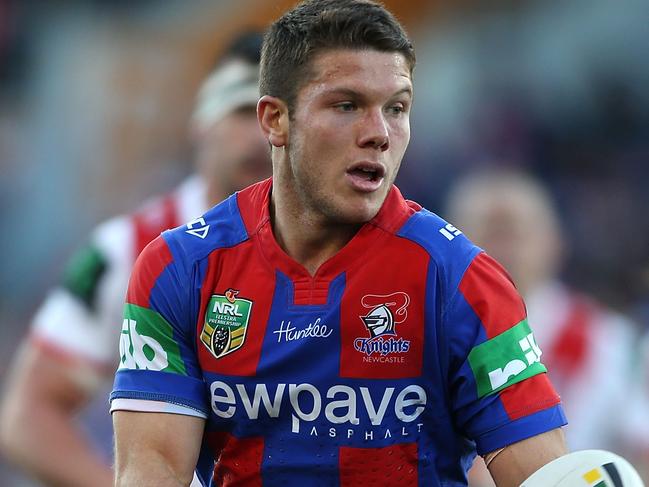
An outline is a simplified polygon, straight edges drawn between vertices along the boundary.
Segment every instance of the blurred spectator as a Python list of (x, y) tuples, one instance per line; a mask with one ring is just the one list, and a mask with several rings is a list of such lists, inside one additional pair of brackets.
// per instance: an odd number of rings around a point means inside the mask
[(542, 360), (562, 399), (569, 422), (565, 430), (570, 449), (603, 449), (621, 452), (626, 448), (623, 423), (629, 407), (619, 401), (632, 391), (636, 376), (633, 362), (637, 329), (627, 318), (564, 284), (559, 279), (564, 243), (563, 230), (549, 195), (539, 183), (521, 172), (503, 169), (473, 174), (462, 180), (451, 191), (445, 216), (471, 239), (504, 265), (526, 301), (529, 321), (543, 354)]
[[(114, 484), (109, 463), (99, 455), (75, 421), (78, 411), (94, 397), (105, 391), (105, 380), (111, 378), (117, 364), (121, 314), (127, 282), (133, 262), (141, 250), (162, 231), (189, 221), (188, 230), (199, 235), (204, 229), (198, 216), (233, 192), (268, 176), (271, 169), (267, 145), (258, 127), (255, 108), (258, 97), (258, 67), (262, 35), (250, 32), (236, 39), (201, 88), (192, 120), (192, 134), (194, 138), (196, 173), (171, 194), (151, 201), (133, 215), (114, 218), (99, 226), (90, 237), (89, 243), (73, 257), (59, 287), (53, 290), (36, 314), (30, 335), (15, 358), (11, 378), (2, 402), (0, 436), (2, 448), (7, 456), (42, 481), (52, 485), (107, 486)], [(107, 422), (109, 418), (106, 399), (103, 395), (101, 412), (93, 419), (97, 422)]]

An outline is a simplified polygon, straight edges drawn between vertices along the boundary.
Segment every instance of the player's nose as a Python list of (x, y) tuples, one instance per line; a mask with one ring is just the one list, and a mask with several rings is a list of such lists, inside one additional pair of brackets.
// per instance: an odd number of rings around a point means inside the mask
[(373, 147), (385, 152), (389, 147), (389, 135), (387, 122), (382, 109), (376, 108), (367, 111), (366, 116), (361, 120), (358, 141), (359, 147)]

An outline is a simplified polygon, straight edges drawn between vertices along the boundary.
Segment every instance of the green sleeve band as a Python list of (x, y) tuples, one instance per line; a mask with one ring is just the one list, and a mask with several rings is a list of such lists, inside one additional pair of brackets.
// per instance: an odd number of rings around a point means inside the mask
[(150, 309), (131, 304), (126, 304), (124, 310), (124, 317), (120, 339), (120, 369), (141, 369), (170, 372), (186, 376), (186, 369), (180, 353), (180, 349), (173, 336), (173, 328), (160, 314)]
[(542, 353), (537, 344), (526, 319), (497, 336), (473, 348), (469, 354), (469, 363), (476, 381), (478, 398), (490, 395), (533, 376), (547, 371), (546, 367), (539, 361)]

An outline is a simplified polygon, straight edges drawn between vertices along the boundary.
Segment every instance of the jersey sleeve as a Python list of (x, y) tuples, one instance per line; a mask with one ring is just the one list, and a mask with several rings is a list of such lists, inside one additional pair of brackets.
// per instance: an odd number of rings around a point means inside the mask
[(128, 217), (118, 217), (104, 223), (95, 229), (85, 245), (75, 252), (65, 267), (60, 284), (50, 292), (34, 316), (30, 336), (31, 341), (42, 348), (54, 351), (56, 355), (98, 366), (102, 372), (112, 370), (117, 359), (116, 347), (118, 342), (119, 323), (129, 274), (133, 260), (130, 242), (132, 231)]
[(193, 265), (184, 261), (182, 255), (174, 255), (169, 244), (165, 239), (168, 233), (156, 239), (143, 250), (136, 262), (129, 283), (119, 344), (120, 361), (110, 399), (112, 410), (131, 408), (127, 405), (137, 405), (136, 410), (160, 411), (159, 405), (152, 409), (147, 406), (157, 402), (172, 405), (166, 411), (207, 417), (208, 404), (195, 349), (195, 315), (192, 304), (195, 300), (196, 291), (193, 282), (196, 274)]
[(482, 252), (473, 259), (464, 273), (455, 292), (450, 298), (443, 319), (447, 341), (451, 406), (458, 426), (465, 435), (475, 441), (478, 453), (482, 455), (508, 445), (564, 425), (566, 420), (560, 404), (560, 399), (547, 377), (546, 369), (541, 360), (542, 353), (537, 344), (527, 319), (524, 303), (505, 271), (495, 260)]

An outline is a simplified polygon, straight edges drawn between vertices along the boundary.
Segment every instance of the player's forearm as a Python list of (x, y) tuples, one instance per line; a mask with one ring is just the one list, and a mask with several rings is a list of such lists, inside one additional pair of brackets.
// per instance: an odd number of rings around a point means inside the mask
[(534, 472), (544, 465), (568, 452), (562, 430), (557, 428), (508, 446), (489, 463), (489, 470), (495, 482), (498, 487), (517, 487)]
[(115, 437), (115, 458), (116, 486), (148, 486), (173, 487), (190, 485), (198, 459), (201, 442), (204, 430), (204, 419), (176, 414), (117, 410), (112, 413)]
[(101, 487), (113, 485), (113, 471), (89, 443), (83, 434), (75, 428), (75, 424), (72, 418), (60, 411), (37, 407), (25, 408), (18, 408), (8, 405), (9, 410), (3, 412), (3, 428), (2, 438), (3, 450), (10, 461), (21, 467), (30, 474), (49, 486), (86, 486), (91, 485)]

